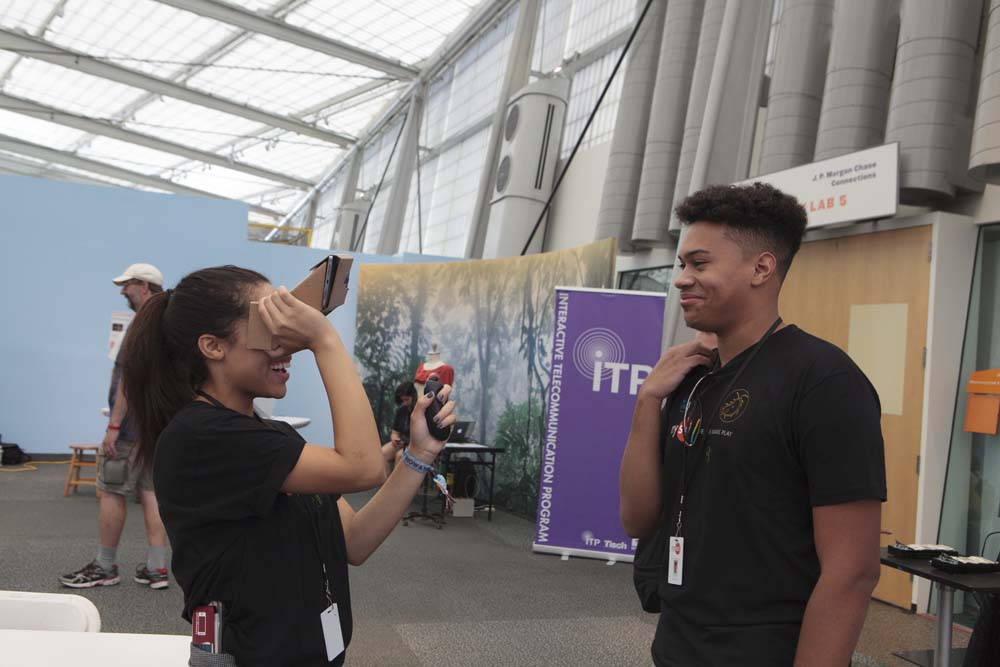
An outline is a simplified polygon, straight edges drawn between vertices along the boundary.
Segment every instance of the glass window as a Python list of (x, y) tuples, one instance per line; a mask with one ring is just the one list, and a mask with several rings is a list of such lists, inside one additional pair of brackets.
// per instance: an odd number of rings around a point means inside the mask
[(672, 266), (664, 266), (619, 272), (619, 289), (633, 291), (658, 292), (667, 293), (672, 270)]
[[(994, 531), (1000, 531), (1000, 436), (968, 433), (964, 430), (967, 394), (965, 390), (970, 375), (975, 371), (1000, 367), (1000, 225), (982, 228), (977, 254), (956, 399), (939, 539), (940, 543), (947, 544), (968, 555), (984, 554), (987, 558), (996, 559), (1000, 550), (1000, 535), (994, 535), (987, 541), (987, 535)], [(973, 596), (958, 593), (955, 602), (956, 622), (971, 624), (979, 610)]]
[[(561, 157), (565, 158), (570, 154), (584, 129), (587, 121), (621, 53), (621, 49), (617, 49), (598, 61), (582, 69), (573, 77), (563, 137)], [(613, 134), (624, 77), (624, 65), (618, 72), (581, 144), (581, 148), (585, 149), (611, 140)]]

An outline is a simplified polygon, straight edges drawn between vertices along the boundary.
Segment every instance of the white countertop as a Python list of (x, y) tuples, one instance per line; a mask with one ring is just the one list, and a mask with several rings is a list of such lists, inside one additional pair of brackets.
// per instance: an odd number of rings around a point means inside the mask
[(145, 667), (186, 667), (190, 654), (190, 637), (181, 635), (164, 635), (30, 630), (0, 630), (0, 667), (50, 667), (56, 665), (72, 665), (76, 667), (108, 667), (112, 665), (141, 665)]

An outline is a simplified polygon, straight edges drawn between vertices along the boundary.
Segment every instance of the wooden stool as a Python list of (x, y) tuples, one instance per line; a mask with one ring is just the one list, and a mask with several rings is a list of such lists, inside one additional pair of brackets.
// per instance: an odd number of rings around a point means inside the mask
[[(101, 494), (99, 489), (96, 489), (96, 479), (98, 461), (99, 445), (93, 445), (71, 444), (72, 453), (64, 489), (64, 497), (69, 495), (70, 487), (75, 494), (79, 485), (94, 486), (98, 499)], [(94, 477), (81, 477), (82, 468), (94, 468)], [(86, 458), (92, 455), (94, 459)]]

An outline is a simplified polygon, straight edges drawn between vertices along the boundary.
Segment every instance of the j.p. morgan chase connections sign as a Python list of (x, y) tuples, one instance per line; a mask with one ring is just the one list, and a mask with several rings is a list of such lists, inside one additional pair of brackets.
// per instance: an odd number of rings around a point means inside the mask
[(898, 207), (898, 143), (892, 143), (749, 179), (740, 183), (764, 182), (796, 197), (807, 210), (809, 228), (813, 228), (848, 222), (891, 217), (895, 215)]

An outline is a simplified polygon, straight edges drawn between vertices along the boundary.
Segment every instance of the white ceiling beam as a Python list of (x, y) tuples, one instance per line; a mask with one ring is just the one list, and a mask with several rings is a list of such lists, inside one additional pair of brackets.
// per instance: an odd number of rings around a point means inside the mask
[(279, 127), (345, 147), (353, 144), (353, 138), (335, 132), (324, 130), (307, 123), (186, 87), (171, 81), (103, 61), (84, 53), (70, 50), (44, 40), (6, 29), (0, 29), (0, 48), (28, 57), (45, 61), (64, 67), (198, 105), (245, 118), (252, 121), (275, 127)]
[[(217, 194), (186, 186), (161, 178), (144, 174), (30, 142), (25, 141), (6, 135), (0, 134), (0, 150), (51, 162), (141, 185), (180, 194), (218, 198), (223, 198)], [(256, 205), (250, 205), (251, 210), (275, 218), (281, 218), (282, 213)]]
[(4, 173), (42, 178), (51, 178), (107, 186), (110, 182), (82, 174), (63, 170), (49, 164), (31, 161), (6, 153), (0, 153), (0, 173)]
[(109, 122), (85, 117), (19, 97), (0, 93), (0, 109), (74, 128), (85, 132), (100, 135), (167, 153), (245, 173), (260, 178), (285, 184), (298, 189), (309, 189), (314, 183), (241, 162), (230, 160), (219, 154), (165, 140), (149, 135), (128, 130)]
[(321, 35), (239, 7), (234, 5), (213, 0), (157, 0), (161, 3), (219, 21), (239, 28), (251, 31), (343, 60), (384, 72), (396, 78), (407, 79), (413, 78), (418, 74), (417, 70), (398, 61)]
[[(327, 110), (328, 108), (339, 105), (371, 92), (387, 86), (391, 83), (395, 83), (397, 80), (389, 79), (377, 79), (365, 83), (309, 107), (301, 111), (296, 113), (296, 117), (304, 117)], [(396, 85), (405, 86), (405, 83)], [(336, 115), (336, 111), (331, 115)]]

